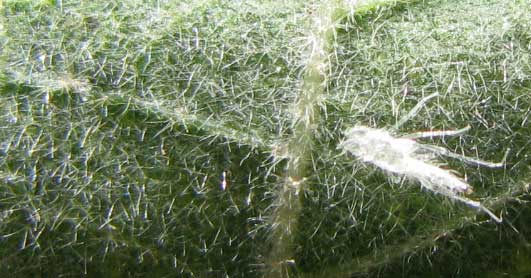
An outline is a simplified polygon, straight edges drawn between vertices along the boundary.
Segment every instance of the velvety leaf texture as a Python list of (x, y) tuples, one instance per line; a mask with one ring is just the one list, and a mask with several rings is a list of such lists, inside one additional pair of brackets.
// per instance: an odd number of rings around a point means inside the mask
[(531, 174), (531, 1), (419, 1), (307, 1), (131, 0), (119, 1), (4, 0), (0, 7), (0, 277), (445, 277), (526, 277), (531, 274), (531, 208), (528, 204)]

